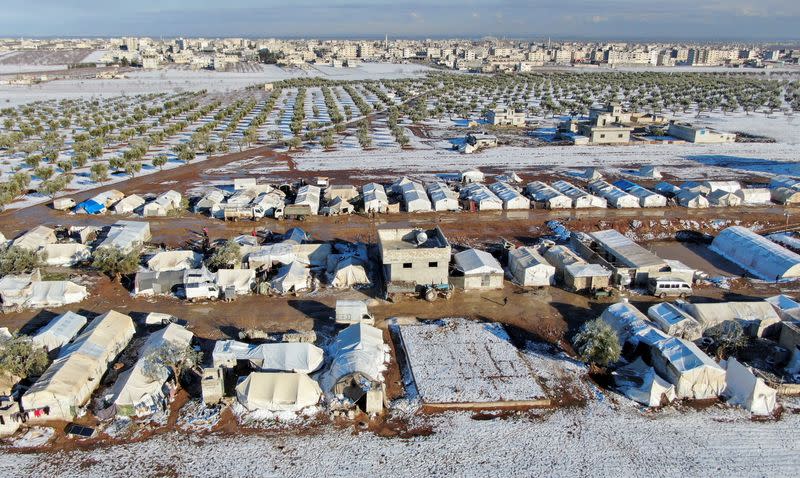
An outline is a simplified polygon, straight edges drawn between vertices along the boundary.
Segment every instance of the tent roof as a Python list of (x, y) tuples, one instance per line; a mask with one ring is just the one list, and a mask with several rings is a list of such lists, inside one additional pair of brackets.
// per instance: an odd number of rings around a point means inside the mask
[(213, 363), (217, 364), (235, 360), (247, 360), (263, 370), (310, 373), (316, 370), (322, 365), (323, 355), (323, 350), (309, 343), (272, 343), (256, 345), (230, 340), (225, 341), (217, 341), (212, 352)]
[(462, 271), (465, 275), (472, 274), (503, 273), (503, 269), (497, 260), (488, 252), (475, 249), (469, 249), (453, 255), (457, 268)]
[(800, 255), (793, 252), (746, 228), (739, 226), (732, 226), (719, 233), (712, 243), (711, 249), (757, 276), (758, 278), (771, 281), (779, 279), (800, 277)]
[(662, 397), (666, 397), (668, 403), (676, 398), (675, 387), (658, 375), (653, 367), (649, 366), (639, 357), (634, 362), (619, 368), (613, 372), (614, 382), (619, 391), (628, 398), (646, 406), (652, 407), (661, 405)]
[(114, 349), (113, 345), (121, 340), (127, 341), (135, 334), (135, 328), (132, 319), (128, 316), (111, 310), (92, 320), (82, 333), (71, 343), (61, 349), (60, 358), (80, 354), (97, 358), (109, 359), (109, 350)]
[(716, 362), (703, 352), (693, 343), (687, 340), (674, 337), (669, 337), (665, 339), (657, 342), (653, 346), (658, 349), (664, 358), (680, 373), (688, 372), (700, 367), (708, 367), (720, 370), (723, 370)]
[(525, 268), (525, 269), (538, 266), (545, 266), (549, 268), (554, 268), (547, 261), (535, 248), (529, 247), (520, 247), (509, 251), (509, 263), (514, 262), (518, 268)]
[(660, 266), (665, 265), (665, 261), (654, 254), (636, 243), (632, 240), (613, 229), (610, 229), (602, 231), (592, 232), (588, 234), (616, 257), (615, 258), (629, 267), (636, 268)]
[(322, 392), (316, 381), (302, 373), (275, 373), (253, 372), (237, 385), (236, 389), (237, 399), (249, 410), (294, 411), (317, 404), (321, 396)]
[(186, 250), (179, 250), (175, 251), (165, 251), (159, 252), (152, 256), (147, 262), (148, 268), (154, 271), (162, 271), (190, 269), (199, 267), (202, 261), (202, 256), (197, 252)]
[(32, 337), (33, 342), (44, 347), (49, 351), (53, 350), (64, 345), (74, 338), (87, 322), (87, 318), (73, 312), (69, 311), (64, 314), (58, 316), (54, 318), (46, 325), (39, 330), (36, 335)]

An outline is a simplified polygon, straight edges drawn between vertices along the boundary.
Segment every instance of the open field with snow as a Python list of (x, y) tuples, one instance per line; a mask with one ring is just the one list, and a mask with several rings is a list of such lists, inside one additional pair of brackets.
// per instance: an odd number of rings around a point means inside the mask
[(168, 433), (140, 442), (85, 450), (44, 454), (34, 453), (18, 454), (8, 449), (1, 451), (0, 472), (5, 477), (41, 476), (87, 477), (94, 476), (163, 476), (196, 477), (229, 476), (364, 476), (378, 472), (388, 476), (564, 476), (632, 477), (741, 476), (783, 477), (796, 475), (800, 469), (798, 462), (800, 414), (787, 414), (777, 422), (753, 422), (742, 411), (715, 408), (699, 411), (688, 408), (652, 414), (627, 405), (616, 406), (603, 399), (584, 408), (568, 408), (552, 412), (536, 411), (494, 419), (475, 420), (470, 412), (454, 412), (431, 416), (415, 416), (409, 420), (407, 437), (384, 438), (369, 432), (354, 433), (351, 427), (322, 426), (300, 434), (294, 431), (266, 431), (245, 435)]

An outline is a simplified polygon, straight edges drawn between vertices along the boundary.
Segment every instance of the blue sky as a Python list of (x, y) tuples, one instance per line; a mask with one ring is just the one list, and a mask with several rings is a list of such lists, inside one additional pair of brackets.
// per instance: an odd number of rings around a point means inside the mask
[(393, 37), (475, 37), (490, 35), (524, 38), (551, 36), (565, 38), (625, 39), (635, 38), (726, 40), (779, 40), (800, 38), (800, 0), (672, 0), (663, 2), (635, 0), (504, 0), (441, 0), (437, 1), (331, 0), (323, 1), (287, 0), (130, 0), (123, 2), (104, 0), (0, 0), (0, 36), (119, 36), (123, 35), (174, 36), (339, 37), (369, 36), (382, 37), (385, 33)]

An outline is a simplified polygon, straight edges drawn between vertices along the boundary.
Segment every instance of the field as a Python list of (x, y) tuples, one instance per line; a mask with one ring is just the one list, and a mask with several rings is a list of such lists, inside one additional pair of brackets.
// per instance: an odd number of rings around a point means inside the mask
[[(575, 175), (593, 166), (609, 181), (627, 178), (651, 188), (657, 180), (637, 177), (639, 166), (654, 165), (675, 185), (687, 180), (738, 180), (747, 186), (763, 186), (775, 175), (800, 176), (797, 73), (782, 71), (767, 75), (707, 73), (575, 73), (554, 72), (512, 76), (422, 74), (417, 66), (366, 64), (352, 70), (317, 66), (287, 70), (269, 66), (226, 72), (199, 72), (176, 69), (131, 73), (125, 80), (59, 80), (30, 87), (0, 86), (6, 105), (0, 105), (1, 232), (10, 240), (34, 226), (110, 225), (121, 216), (72, 214), (50, 208), (52, 197), (70, 197), (79, 203), (108, 188), (150, 197), (171, 189), (195, 198), (212, 187), (231, 191), (234, 178), (252, 178), (293, 191), (299, 182), (327, 176), (333, 184), (390, 183), (405, 175), (423, 182), (478, 167), (490, 181), (515, 171), (523, 181), (566, 179), (585, 186)], [(265, 332), (316, 331), (324, 348), (337, 330), (331, 320), (337, 299), (365, 299), (393, 354), (385, 379), (389, 407), (384, 417), (349, 420), (316, 409), (311, 414), (242, 423), (232, 408), (205, 409), (183, 389), (167, 414), (145, 420), (101, 422), (89, 413), (77, 421), (100, 429), (99, 437), (86, 441), (65, 439), (62, 423), (54, 424), (54, 438), (37, 448), (18, 436), (0, 445), (0, 474), (7, 476), (76, 476), (363, 475), (378, 472), (401, 476), (440, 475), (477, 476), (499, 472), (504, 476), (689, 476), (709, 474), (736, 476), (789, 476), (798, 472), (798, 399), (781, 396), (782, 409), (766, 420), (753, 420), (746, 411), (722, 403), (679, 403), (648, 411), (617, 394), (576, 358), (570, 342), (576, 331), (615, 301), (553, 287), (540, 290), (524, 289), (506, 281), (502, 290), (456, 292), (452, 299), (432, 303), (409, 297), (386, 302), (379, 287), (336, 290), (323, 283), (313, 290), (284, 296), (246, 295), (231, 301), (189, 303), (173, 296), (135, 297), (129, 280), (114, 281), (94, 269), (48, 267), (45, 274), (72, 279), (89, 287), (89, 298), (76, 306), (3, 313), (3, 326), (30, 333), (56, 314), (72, 309), (93, 316), (112, 308), (127, 313), (163, 312), (185, 320), (207, 353), (214, 340), (234, 338), (249, 328)], [(797, 248), (797, 222), (798, 207), (769, 204), (751, 207), (554, 210), (540, 209), (443, 213), (318, 216), (297, 220), (220, 221), (182, 208), (168, 217), (148, 218), (153, 235), (149, 249), (199, 247), (204, 228), (212, 241), (283, 233), (300, 226), (317, 240), (374, 244), (376, 227), (441, 227), (452, 246), (501, 250), (504, 240), (520, 245), (564, 241), (563, 232), (615, 228), (665, 258), (678, 259), (700, 271), (693, 301), (747, 300), (800, 291), (797, 282), (775, 284), (753, 279), (703, 245), (676, 241), (681, 231), (715, 234), (732, 224), (778, 233), (773, 239)], [(585, 115), (588, 105), (608, 100), (719, 129), (767, 137), (755, 142), (710, 145), (639, 143), (622, 146), (562, 146), (540, 139), (563, 118)], [(503, 104), (521, 107), (535, 126), (517, 130), (479, 126), (500, 136), (501, 146), (465, 156), (452, 148), (487, 107)], [(467, 404), (548, 399), (550, 406), (433, 411), (427, 405)], [(641, 290), (625, 290), (624, 296), (642, 311), (657, 300)], [(740, 352), (744, 361), (762, 360), (764, 343), (753, 343)], [(465, 319), (449, 329), (440, 320), (454, 317)]]

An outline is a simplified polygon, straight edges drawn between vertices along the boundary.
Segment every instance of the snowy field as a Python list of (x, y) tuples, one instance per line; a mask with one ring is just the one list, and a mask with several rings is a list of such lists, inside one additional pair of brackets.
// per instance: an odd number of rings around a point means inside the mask
[(102, 97), (151, 93), (194, 91), (205, 89), (211, 92), (228, 92), (261, 83), (277, 81), (292, 78), (315, 77), (343, 80), (362, 80), (418, 77), (432, 70), (423, 66), (411, 64), (397, 64), (365, 63), (358, 67), (352, 68), (336, 68), (321, 66), (312, 66), (306, 69), (278, 67), (274, 65), (263, 65), (261, 72), (241, 73), (168, 69), (151, 71), (137, 71), (126, 74), (126, 79), (108, 80), (97, 79), (87, 80), (58, 80), (30, 86), (0, 85), (1, 106), (14, 106), (31, 102), (52, 99)]
[(479, 403), (510, 401), (530, 401), (544, 398), (544, 392), (536, 382), (535, 371), (524, 355), (514, 347), (502, 325), (494, 323), (478, 323), (456, 318), (429, 324), (400, 326), (400, 332), (417, 389), (422, 402), (430, 404)]
[(461, 154), (448, 148), (445, 141), (436, 149), (402, 151), (387, 149), (363, 150), (355, 157), (349, 148), (328, 152), (310, 152), (294, 156), (298, 169), (308, 171), (361, 169), (368, 165), (371, 170), (400, 171), (415, 173), (458, 171), (474, 167), (490, 167), (516, 171), (537, 170), (551, 172), (565, 172), (574, 168), (596, 167), (608, 173), (618, 174), (643, 165), (655, 165), (661, 167), (662, 171), (682, 179), (702, 179), (708, 177), (716, 179), (741, 178), (756, 175), (800, 175), (800, 163), (796, 146), (785, 144), (738, 143), (718, 145), (666, 145), (652, 144), (629, 146), (550, 146), (533, 148), (515, 147), (499, 147), (468, 155)]
[(0, 475), (7, 477), (49, 476), (80, 477), (117, 476), (169, 476), (192, 477), (241, 476), (356, 476), (376, 475), (397, 477), (440, 476), (565, 476), (631, 477), (742, 476), (777, 477), (796, 476), (800, 470), (799, 414), (786, 413), (780, 421), (754, 422), (741, 410), (714, 407), (700, 412), (689, 408), (652, 413), (643, 412), (634, 406), (616, 406), (604, 399), (583, 408), (564, 408), (553, 412), (539, 411), (503, 419), (476, 420), (467, 412), (412, 417), (408, 427), (425, 431), (409, 438), (382, 438), (368, 432), (354, 433), (352, 427), (323, 426), (298, 433), (291, 431), (272, 431), (255, 434), (200, 436), (178, 432), (164, 434), (142, 442), (54, 454), (18, 454), (0, 450)]

